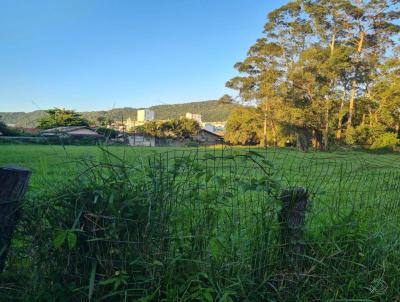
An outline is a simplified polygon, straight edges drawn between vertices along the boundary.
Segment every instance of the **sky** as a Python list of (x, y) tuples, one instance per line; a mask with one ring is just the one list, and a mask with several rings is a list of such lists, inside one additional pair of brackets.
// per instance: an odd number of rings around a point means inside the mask
[(234, 93), (225, 87), (225, 82), (237, 74), (233, 67), (235, 63), (245, 58), (248, 48), (261, 36), (267, 13), (285, 3), (284, 0), (94, 0), (0, 0), (0, 111), (29, 111), (58, 107), (83, 111), (103, 110), (125, 107), (149, 107), (153, 105), (169, 104), (216, 99), (227, 93)]

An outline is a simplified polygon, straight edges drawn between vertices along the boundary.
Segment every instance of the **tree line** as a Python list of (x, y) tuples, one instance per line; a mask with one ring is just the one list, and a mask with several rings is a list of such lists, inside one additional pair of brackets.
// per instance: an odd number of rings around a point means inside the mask
[(229, 80), (226, 86), (238, 92), (236, 97), (225, 96), (220, 99), (222, 103), (242, 102), (251, 106), (235, 109), (229, 117), (226, 132), (226, 140), (240, 144), (255, 143), (276, 145), (292, 141), (305, 150), (310, 144), (326, 151), (333, 142), (342, 144), (376, 146), (384, 145), (393, 146), (399, 143), (400, 113), (400, 48), (398, 42), (400, 30), (399, 21), (400, 13), (398, 0), (299, 0), (290, 2), (268, 14), (263, 34), (250, 48), (245, 59), (234, 65), (240, 75)]

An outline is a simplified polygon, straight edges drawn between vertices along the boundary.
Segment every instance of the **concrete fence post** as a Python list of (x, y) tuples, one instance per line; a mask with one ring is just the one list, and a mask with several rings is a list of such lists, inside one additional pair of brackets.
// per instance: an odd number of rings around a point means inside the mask
[(0, 273), (3, 271), (6, 263), (6, 258), (10, 247), (12, 236), (18, 222), (20, 215), (20, 202), (26, 192), (31, 171), (27, 169), (12, 167), (0, 168)]

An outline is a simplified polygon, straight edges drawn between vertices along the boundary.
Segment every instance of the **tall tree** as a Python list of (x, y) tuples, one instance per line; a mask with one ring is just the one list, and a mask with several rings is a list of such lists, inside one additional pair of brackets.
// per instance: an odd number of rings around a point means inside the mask
[[(299, 0), (293, 1), (269, 13), (264, 28), (264, 36), (251, 46), (246, 59), (234, 65), (242, 75), (234, 78), (227, 82), (227, 86), (238, 91), (241, 99), (246, 102), (254, 103), (262, 110), (264, 117), (264, 141), (266, 141), (267, 126), (273, 128), (273, 124), (280, 124), (295, 132), (299, 142), (303, 140), (305, 149), (310, 136), (314, 136), (314, 145), (328, 150), (330, 138), (336, 128), (336, 136), (340, 140), (344, 121), (350, 129), (353, 124), (365, 122), (366, 95), (373, 82), (379, 66), (393, 47), (399, 30), (396, 22), (399, 18), (399, 1), (379, 0), (362, 1), (358, 0)], [(363, 105), (358, 110), (361, 114), (355, 117), (355, 102), (358, 98)]]

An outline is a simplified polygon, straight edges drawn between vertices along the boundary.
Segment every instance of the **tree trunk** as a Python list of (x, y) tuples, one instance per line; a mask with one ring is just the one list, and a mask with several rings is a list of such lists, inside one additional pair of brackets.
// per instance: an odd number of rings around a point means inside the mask
[(342, 130), (342, 123), (343, 115), (344, 101), (344, 97), (341, 102), (339, 113), (338, 124), (338, 128), (336, 134), (336, 138), (339, 142), (341, 140)]
[(316, 131), (314, 128), (312, 131), (312, 147), (315, 149), (319, 148), (318, 147), (318, 142), (317, 138)]
[(301, 151), (306, 152), (308, 151), (309, 143), (309, 138), (305, 133), (304, 129), (298, 129), (296, 133), (296, 140), (297, 140), (296, 144), (297, 148)]
[(373, 113), (371, 108), (369, 105), (368, 109), (369, 121), (369, 126), (371, 126), (372, 128), (373, 122)]
[(352, 87), (350, 100), (349, 105), (349, 114), (347, 122), (347, 129), (352, 128), (353, 122), (353, 121), (354, 103), (356, 90), (357, 84), (356, 79), (352, 80)]
[(267, 115), (268, 114), (264, 113), (264, 124), (263, 133), (264, 147), (267, 147)]
[(271, 119), (271, 127), (273, 138), (274, 146), (277, 146), (278, 145), (277, 141), (278, 143), (277, 133), (275, 124)]
[(327, 106), (325, 114), (325, 125), (323, 141), (323, 147), (324, 151), (327, 151), (329, 147), (329, 125), (330, 109), (328, 105)]
[[(354, 103), (356, 94), (357, 84), (357, 79), (356, 81), (358, 71), (358, 67), (356, 65), (355, 69), (355, 73), (354, 78), (352, 81), (351, 95), (350, 99), (349, 108), (349, 118), (347, 124), (347, 129), (352, 128), (353, 124), (354, 107)], [(364, 40), (365, 36), (365, 32), (361, 31), (359, 34), (359, 40), (357, 50), (358, 56), (360, 56), (363, 48)]]
[(27, 189), (28, 181), (31, 173), (30, 170), (8, 167), (10, 168), (0, 168), (0, 274), (3, 270), (6, 263), (6, 258), (10, 247), (12, 236), (20, 216), (20, 201)]
[(334, 29), (333, 32), (330, 44), (331, 56), (335, 55), (334, 54), (335, 47), (336, 41), (336, 29)]

